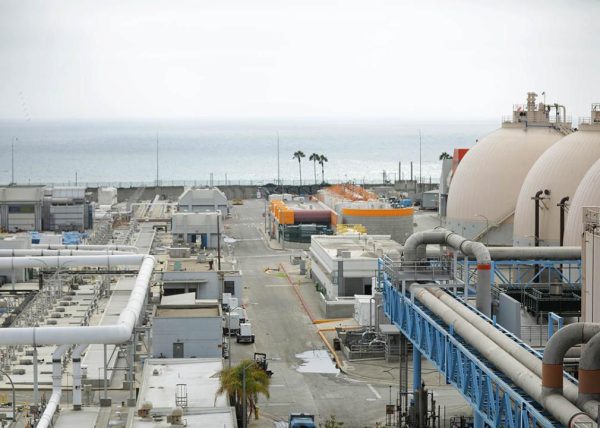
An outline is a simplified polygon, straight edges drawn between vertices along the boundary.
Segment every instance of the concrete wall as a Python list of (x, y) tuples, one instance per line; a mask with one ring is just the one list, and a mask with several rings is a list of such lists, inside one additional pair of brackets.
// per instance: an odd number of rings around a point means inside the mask
[(153, 319), (152, 334), (152, 353), (154, 357), (158, 357), (163, 356), (169, 358), (173, 358), (173, 343), (180, 342), (184, 343), (184, 358), (220, 358), (222, 355), (222, 323), (221, 317), (166, 318), (158, 317)]
[(324, 314), (326, 319), (345, 318), (351, 318), (354, 313), (354, 299), (340, 300), (327, 300), (324, 295), (320, 293), (319, 295), (320, 299), (320, 307)]

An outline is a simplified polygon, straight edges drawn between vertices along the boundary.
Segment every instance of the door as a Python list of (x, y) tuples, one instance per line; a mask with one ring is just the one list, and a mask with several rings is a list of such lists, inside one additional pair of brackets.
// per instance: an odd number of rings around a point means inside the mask
[(173, 343), (173, 358), (184, 358), (184, 344), (182, 343)]

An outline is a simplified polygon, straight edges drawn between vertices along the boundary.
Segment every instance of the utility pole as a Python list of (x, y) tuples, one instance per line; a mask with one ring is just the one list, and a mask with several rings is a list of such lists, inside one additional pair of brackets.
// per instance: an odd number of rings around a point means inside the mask
[(160, 187), (159, 186), (159, 145), (158, 132), (156, 135), (156, 188)]
[[(280, 172), (280, 147), (279, 132), (277, 132), (277, 176), (278, 186), (281, 187)], [(281, 192), (283, 195), (283, 188), (281, 188)]]
[(13, 139), (11, 146), (11, 184), (17, 184), (15, 183), (14, 172), (14, 143), (16, 139), (17, 138)]
[(422, 144), (421, 131), (419, 128), (419, 180), (421, 196), (421, 202), (422, 200), (423, 193), (422, 180)]

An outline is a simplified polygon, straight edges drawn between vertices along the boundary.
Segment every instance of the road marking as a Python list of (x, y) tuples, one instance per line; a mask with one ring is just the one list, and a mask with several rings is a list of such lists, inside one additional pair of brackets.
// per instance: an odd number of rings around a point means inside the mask
[(269, 385), (269, 387), (284, 387), (287, 385), (281, 384), (273, 384)]
[(284, 402), (274, 403), (268, 402), (263, 404), (259, 407), (267, 407), (286, 406), (290, 406), (295, 403), (291, 402)]
[(373, 393), (377, 398), (377, 399), (381, 399), (382, 398), (380, 394), (377, 391), (371, 384), (367, 384), (368, 387)]

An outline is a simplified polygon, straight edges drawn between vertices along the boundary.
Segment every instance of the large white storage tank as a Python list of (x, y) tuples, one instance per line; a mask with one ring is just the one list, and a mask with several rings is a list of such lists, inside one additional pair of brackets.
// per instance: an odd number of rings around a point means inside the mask
[[(578, 246), (582, 245), (583, 222), (583, 215), (584, 207), (600, 207), (600, 160), (597, 160), (591, 167), (580, 182), (574, 195), (570, 203), (565, 227), (564, 244), (568, 246)], [(600, 104), (592, 104), (592, 116), (583, 120), (579, 126), (579, 132), (594, 133), (597, 139), (598, 144), (600, 144)]]
[(481, 240), (487, 233), (484, 241), (494, 245), (512, 245), (513, 235), (513, 217), (517, 199), (524, 180), (531, 167), (543, 152), (565, 135), (558, 129), (562, 126), (570, 128), (569, 124), (557, 124), (550, 121), (549, 108), (542, 103), (536, 106), (536, 93), (528, 93), (527, 106), (514, 105), (512, 118), (503, 121), (502, 127), (481, 139), (465, 156), (453, 176), (448, 195), (447, 218), (447, 227), (468, 238)]
[(573, 201), (576, 190), (587, 172), (600, 157), (600, 125), (590, 125), (588, 121), (581, 124), (578, 131), (564, 137), (545, 152), (536, 162), (527, 176), (520, 193), (515, 213), (514, 232), (514, 246), (531, 246), (535, 244), (535, 201), (532, 199), (539, 190), (548, 190), (549, 194), (540, 202), (539, 219), (539, 246), (555, 246), (560, 244), (560, 215), (561, 209), (558, 205), (562, 200)]

